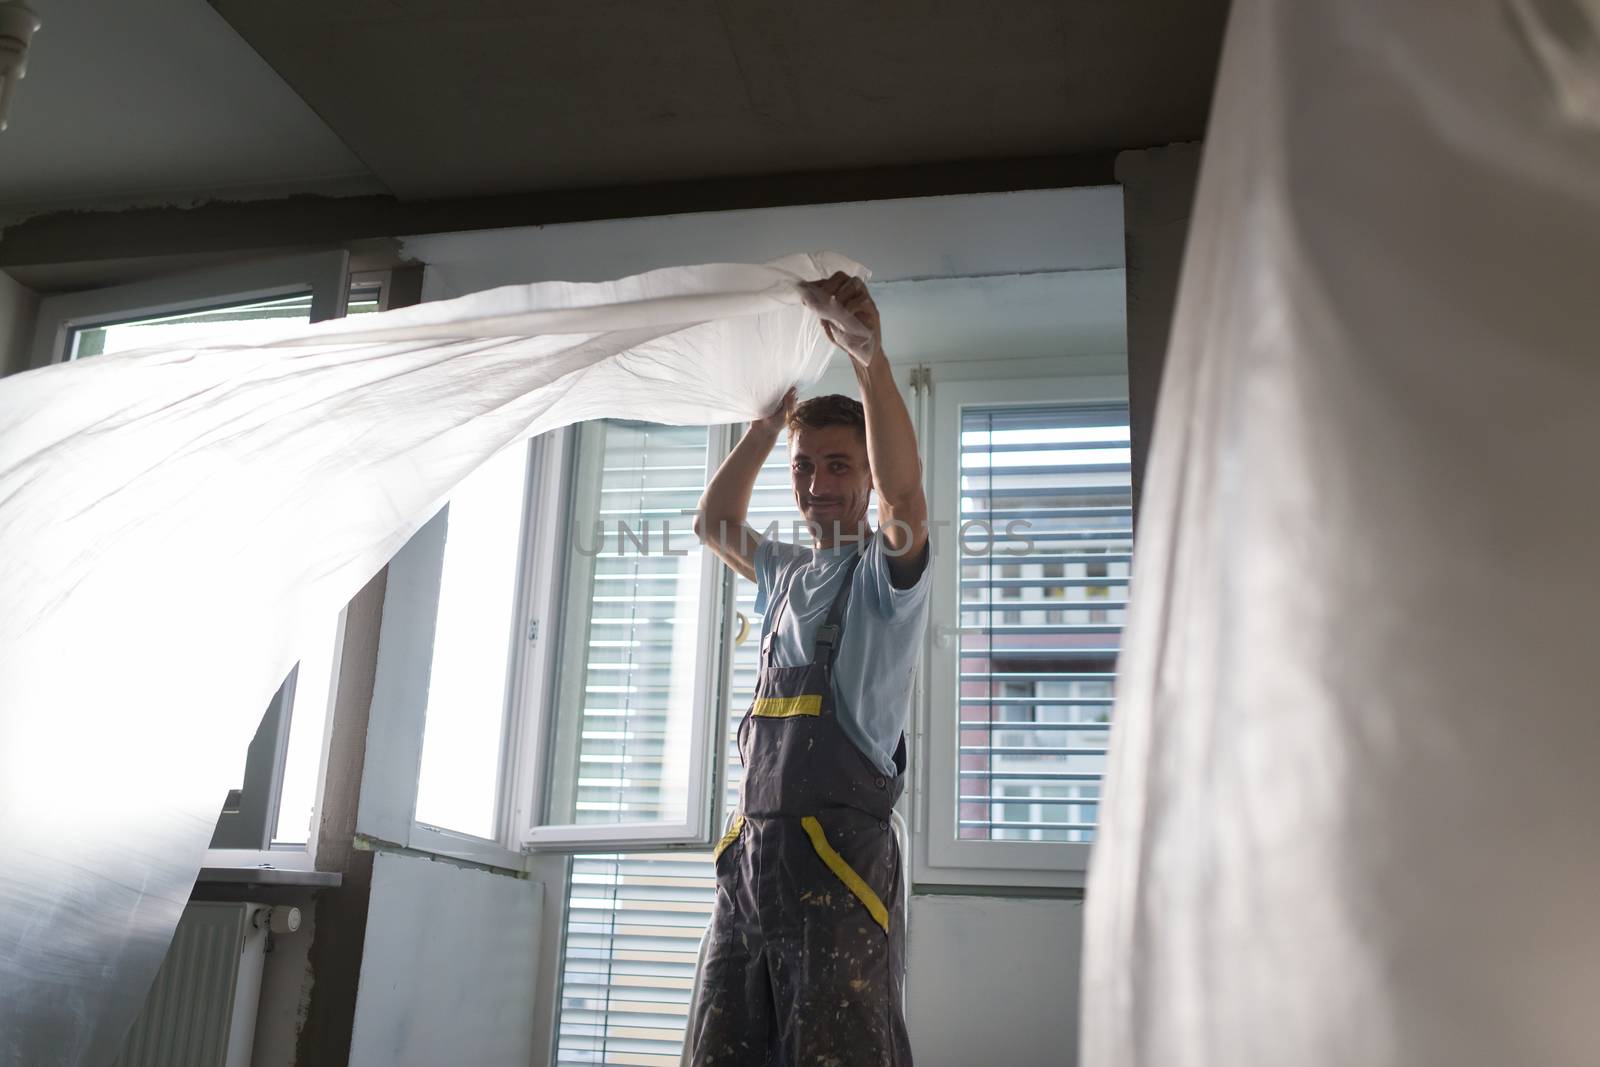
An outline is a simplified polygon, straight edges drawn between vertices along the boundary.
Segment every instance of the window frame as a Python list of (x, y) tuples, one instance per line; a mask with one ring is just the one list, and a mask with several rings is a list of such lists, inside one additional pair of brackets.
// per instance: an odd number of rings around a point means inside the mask
[[(578, 647), (560, 640), (569, 580), (568, 561), (575, 517), (592, 513), (599, 471), (588, 466), (596, 451), (584, 443), (598, 432), (595, 422), (583, 422), (552, 435), (536, 475), (529, 478), (528, 518), (524, 525), (521, 630), (537, 627), (532, 653), (522, 655), (514, 669), (512, 719), (517, 735), (509, 749), (516, 763), (505, 777), (514, 793), (507, 805), (514, 841), (525, 853), (592, 853), (706, 850), (721, 831), (721, 801), (727, 777), (725, 714), (733, 656), (734, 617), (733, 576), (702, 544), (684, 548), (702, 553), (695, 642), (694, 718), (689, 746), (691, 797), (682, 822), (583, 824), (547, 822), (561, 712), (559, 684), (563, 671), (582, 668)], [(707, 478), (732, 448), (732, 426), (707, 426)], [(541, 499), (562, 502), (538, 517), (532, 502)]]
[(340, 250), (297, 256), (250, 261), (206, 270), (71, 293), (46, 296), (40, 301), (35, 326), (30, 367), (35, 369), (71, 360), (65, 345), (73, 330), (103, 326), (137, 319), (199, 311), (237, 303), (311, 292), (310, 321), (315, 322), (344, 316), (351, 282), (348, 251)]
[(275, 855), (305, 853), (314, 861), (318, 844), (315, 830), (326, 790), (327, 763), (348, 622), (348, 606), (339, 611), (333, 630), (333, 641), (330, 649), (328, 687), (321, 700), (317, 766), (315, 771), (311, 823), (307, 841), (302, 844), (275, 842), (281, 810), (283, 778), (288, 761), (288, 750), (295, 712), (300, 711), (316, 712), (320, 706), (314, 702), (300, 708), (303, 695), (298, 683), (298, 663), (294, 675), (296, 684), (289, 700), (288, 714), (283, 718), (274, 766), (265, 850)]
[[(393, 843), (422, 852), (494, 868), (521, 872), (527, 869), (528, 857), (512, 831), (514, 788), (520, 766), (518, 746), (523, 715), (515, 696), (514, 682), (527, 655), (523, 585), (527, 577), (530, 540), (535, 536), (534, 505), (553, 433), (512, 445), (523, 450), (525, 471), (517, 561), (518, 594), (512, 609), (513, 626), (505, 639), (512, 644), (502, 696), (502, 718), (496, 761), (494, 837), (483, 837), (421, 821), (416, 817), (429, 692), (428, 683), (414, 686), (411, 679), (400, 680), (398, 699), (402, 707), (396, 718), (414, 732), (414, 759), (402, 781), (396, 758), (379, 761), (386, 772), (370, 791), (364, 776), (358, 828), (390, 824), (394, 807), (403, 815), (403, 839)], [(385, 617), (380, 633), (392, 626), (399, 641), (415, 642), (414, 653), (431, 663), (439, 620), (440, 588), (448, 530), (448, 501), (412, 539), (421, 555), (409, 565), (429, 572), (430, 590), (425, 616)], [(394, 670), (383, 658), (381, 640), (379, 672)], [(435, 533), (428, 532), (432, 523), (442, 520), (444, 525)], [(389, 564), (393, 576), (399, 556)]]
[[(552, 640), (548, 621), (560, 611), (565, 585), (564, 561), (571, 541), (569, 535), (570, 496), (579, 425), (570, 425), (535, 439), (536, 458), (529, 473), (525, 503), (516, 625), (523, 637), (522, 650), (512, 664), (510, 728), (502, 780), (507, 784), (505, 835), (522, 852), (529, 852), (522, 839), (542, 808), (543, 785), (551, 744), (546, 729), (548, 693), (553, 690), (557, 674), (559, 642)], [(537, 500), (559, 500), (556, 508), (538, 509)]]
[[(930, 521), (949, 523), (942, 552), (934, 552), (930, 618), (921, 672), (923, 698), (916, 709), (918, 763), (912, 808), (913, 884), (1021, 888), (1082, 889), (1093, 845), (1079, 842), (981, 841), (957, 837), (959, 730), (952, 728), (959, 715), (959, 706), (939, 706), (939, 695), (959, 691), (959, 686), (939, 684), (952, 671), (959, 673), (959, 544), (953, 539), (961, 521), (959, 484), (962, 408), (967, 407), (1037, 406), (1047, 396), (1053, 404), (1128, 404), (1127, 377), (1113, 374), (1064, 372), (1046, 377), (985, 379), (944, 377), (936, 364), (929, 375), (927, 419), (918, 432), (923, 433)], [(955, 627), (938, 620), (957, 619)]]
[[(723, 714), (732, 665), (733, 579), (702, 546), (692, 550), (704, 552), (697, 648), (697, 738), (691, 749), (691, 780), (705, 783), (703, 803), (691, 803), (686, 821), (672, 824), (562, 825), (542, 824), (559, 717), (558, 694), (562, 649), (557, 633), (567, 587), (567, 557), (574, 515), (581, 514), (583, 422), (530, 439), (523, 498), (512, 631), (513, 652), (507, 667), (506, 702), (497, 767), (495, 838), (483, 838), (416, 820), (417, 775), (363, 783), (363, 806), (371, 829), (390, 827), (404, 838), (393, 843), (424, 852), (503, 869), (526, 870), (540, 854), (707, 850), (720, 831), (720, 807), (726, 779)], [(426, 650), (431, 650), (438, 621), (438, 580), (448, 528), (447, 504), (441, 537), (421, 530), (402, 567), (432, 571), (431, 609), (427, 618), (385, 619), (385, 626), (400, 625), (417, 642), (426, 626)], [(407, 692), (399, 698), (409, 708), (395, 712), (398, 720), (417, 720), (416, 765), (419, 771), (427, 689), (419, 694)], [(732, 445), (728, 427), (708, 426), (707, 461), (713, 470)], [(423, 655), (424, 643), (416, 643), (410, 655)], [(380, 661), (382, 674), (395, 670)], [(395, 825), (396, 807), (405, 820)]]

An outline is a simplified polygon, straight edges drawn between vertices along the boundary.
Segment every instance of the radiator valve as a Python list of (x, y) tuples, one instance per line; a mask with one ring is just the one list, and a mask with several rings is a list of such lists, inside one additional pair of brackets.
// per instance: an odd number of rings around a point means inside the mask
[(301, 924), (301, 914), (299, 908), (290, 906), (277, 906), (273, 907), (263, 907), (256, 910), (252, 917), (252, 925), (258, 929), (265, 927), (275, 934), (291, 934), (297, 931)]

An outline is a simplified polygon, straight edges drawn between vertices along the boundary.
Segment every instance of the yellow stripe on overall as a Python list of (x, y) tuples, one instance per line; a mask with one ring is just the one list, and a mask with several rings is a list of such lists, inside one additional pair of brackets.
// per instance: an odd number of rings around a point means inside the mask
[(741, 813), (736, 816), (728, 830), (722, 837), (714, 848), (714, 862), (718, 859), (725, 849), (737, 840), (742, 830), (744, 817)]
[(818, 820), (813, 817), (803, 817), (801, 823), (819, 856), (829, 868), (865, 906), (875, 921), (888, 933), (889, 927), (888, 912), (881, 900), (871, 888), (830, 845)]
[(768, 697), (758, 698), (753, 705), (752, 714), (758, 717), (787, 718), (806, 716), (820, 716), (822, 704), (822, 694), (805, 695), (786, 697)]

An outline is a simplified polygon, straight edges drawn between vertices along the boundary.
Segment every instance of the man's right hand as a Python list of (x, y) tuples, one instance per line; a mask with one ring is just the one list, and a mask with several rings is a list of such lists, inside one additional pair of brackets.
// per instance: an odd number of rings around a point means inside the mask
[(784, 430), (796, 404), (797, 396), (795, 387), (791, 387), (785, 394), (773, 412), (751, 424), (753, 428), (768, 434), (774, 439)]

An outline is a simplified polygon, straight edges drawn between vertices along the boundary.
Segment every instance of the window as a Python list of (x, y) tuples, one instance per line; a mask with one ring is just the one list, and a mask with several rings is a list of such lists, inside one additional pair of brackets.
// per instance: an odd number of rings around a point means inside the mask
[(343, 640), (343, 618), (331, 626), (313, 628), (303, 635), (299, 645), (304, 651), (291, 677), (286, 742), (282, 757), (282, 772), (271, 840), (272, 848), (302, 848), (309, 844), (323, 766), (323, 744), (333, 703), (333, 688), (337, 678), (338, 652)]
[(68, 336), (67, 358), (72, 359), (170, 344), (182, 344), (219, 333), (225, 328), (230, 335), (248, 334), (261, 326), (275, 328), (283, 323), (310, 323), (311, 293), (305, 292), (275, 299), (227, 305), (218, 308), (139, 318), (135, 320), (72, 328)]
[[(393, 277), (389, 271), (350, 276), (344, 251), (230, 265), (201, 272), (45, 298), (40, 305), (32, 355), (34, 366), (183, 342), (223, 332), (237, 336), (349, 314), (378, 311), (391, 306)], [(227, 793), (212, 844), (214, 849), (308, 850), (323, 768), (323, 748), (337, 674), (343, 617), (311, 625), (297, 640), (303, 656), (270, 702), (246, 758), (242, 783)]]
[[(556, 1063), (562, 1067), (602, 1064), (678, 1065), (699, 942), (708, 922), (714, 898), (714, 871), (709, 850), (673, 854), (645, 853), (575, 856), (569, 892)], [(736, 806), (742, 771), (737, 750), (736, 729), (755, 692), (762, 618), (754, 612), (756, 585), (738, 576), (734, 580), (734, 629), (725, 714), (724, 753), (727, 771), (718, 824), (719, 831)], [(782, 539), (790, 540), (801, 517), (795, 509), (787, 463), (787, 442), (781, 436), (757, 481), (747, 518), (758, 532), (777, 522)], [(606, 786), (618, 799), (626, 793), (620, 782)], [(642, 521), (643, 510), (626, 514)], [(727, 570), (707, 557), (720, 573)]]
[[(1015, 521), (1031, 543), (1027, 576), (994, 545), (961, 560), (960, 688), (959, 693), (958, 836), (963, 839), (1090, 842), (1105, 750), (1120, 623), (1093, 620), (1114, 570), (1125, 586), (1132, 552), (1128, 524), (1128, 433), (1126, 409), (1058, 405), (1045, 407), (974, 407), (963, 410), (961, 426), (961, 521), (1001, 528)], [(995, 593), (1006, 606), (1060, 601), (1063, 622), (1038, 622), (1034, 612), (995, 611)], [(1062, 596), (1075, 585), (1085, 588), (1084, 608)], [(1060, 577), (1044, 578), (1043, 565), (1061, 568)], [(1020, 797), (1049, 802), (1020, 805), (1010, 801)], [(1087, 586), (1090, 578), (1106, 579), (1107, 585)], [(1017, 697), (1017, 682), (1032, 691)]]
[[(203, 272), (49, 297), (40, 302), (31, 361), (36, 368), (60, 361), (194, 337), (225, 330), (249, 330), (253, 324), (275, 328), (283, 321), (317, 321), (342, 315), (351, 298), (347, 253), (333, 252), (217, 267)], [(354, 304), (357, 309), (370, 300), (371, 283), (363, 282)]]
[(709, 448), (722, 432), (603, 419), (579, 426), (572, 472), (566, 561), (555, 631), (558, 641), (540, 812), (525, 839), (530, 845), (663, 844), (709, 843), (714, 823), (712, 745), (719, 726), (712, 709), (722, 677), (720, 618), (727, 599), (724, 571), (691, 532), (693, 511), (708, 479)]
[[(304, 848), (309, 840), (329, 694), (335, 627), (328, 626), (303, 634), (299, 643), (306, 653), (270, 703), (247, 756), (243, 782), (229, 793), (212, 842), (213, 847), (258, 850), (264, 848)], [(313, 292), (309, 288), (283, 296), (228, 302), (209, 307), (150, 314), (131, 308), (112, 319), (102, 315), (84, 324), (67, 323), (61, 358), (78, 359), (190, 341), (225, 331), (235, 335), (279, 328), (283, 323), (311, 323)]]
[(529, 446), (519, 443), (489, 460), (453, 491), (446, 514), (445, 540), (414, 817), (417, 823), (478, 838), (500, 840), (501, 759), (506, 722), (507, 681), (515, 637), (516, 594)]
[[(1127, 408), (1117, 382), (953, 383), (936, 388), (936, 423), (960, 430), (933, 443), (933, 513), (962, 531), (957, 559), (945, 552), (936, 572), (934, 619), (955, 618), (958, 625), (940, 628), (930, 660), (929, 779), (925, 880), (1061, 885), (1060, 872), (1083, 871), (1094, 838), (1132, 554)], [(1041, 404), (1038, 398), (1070, 390), (1085, 397)]]
[(368, 833), (415, 848), (510, 869), (523, 868), (526, 851), (710, 845), (714, 827), (715, 745), (724, 663), (719, 621), (731, 586), (694, 538), (691, 526), (713, 442), (720, 448), (724, 432), (604, 419), (577, 425), (504, 450), (456, 486), (447, 505), (391, 563), (378, 672), (382, 736), (409, 750), (385, 756), (382, 765), (396, 770), (363, 782)]
[[(66, 324), (62, 358), (75, 359), (165, 345), (179, 345), (226, 332), (232, 337), (249, 338), (252, 334), (274, 331), (287, 323), (311, 324), (317, 295), (310, 287), (286, 296), (221, 303), (216, 306), (149, 315), (134, 313), (108, 321), (103, 315), (80, 324)], [(380, 311), (382, 283), (375, 280), (351, 283), (346, 306), (346, 316)]]

